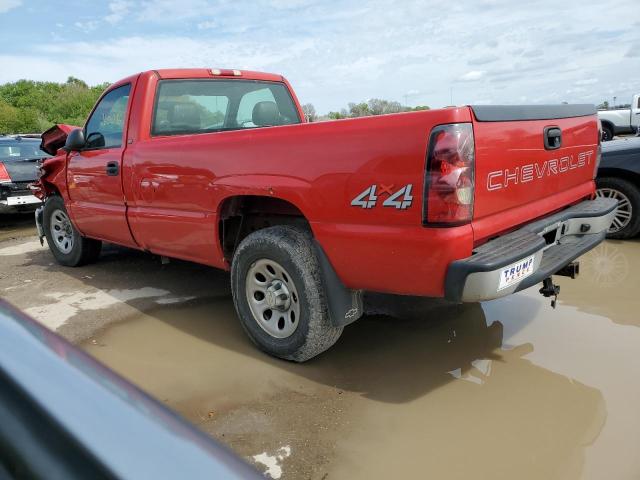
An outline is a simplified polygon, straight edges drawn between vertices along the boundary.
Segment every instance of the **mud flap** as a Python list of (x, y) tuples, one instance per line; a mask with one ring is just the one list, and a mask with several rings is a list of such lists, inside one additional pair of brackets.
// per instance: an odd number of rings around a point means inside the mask
[(313, 243), (320, 266), (322, 279), (326, 292), (327, 296), (329, 312), (332, 323), (337, 327), (344, 326), (352, 323), (362, 316), (363, 312), (363, 294), (362, 290), (351, 290), (345, 287), (339, 278), (320, 244), (314, 238)]
[(44, 244), (43, 240), (45, 236), (43, 225), (43, 218), (44, 206), (41, 206), (36, 209), (35, 214), (35, 221), (37, 229), (39, 240), (42, 247)]

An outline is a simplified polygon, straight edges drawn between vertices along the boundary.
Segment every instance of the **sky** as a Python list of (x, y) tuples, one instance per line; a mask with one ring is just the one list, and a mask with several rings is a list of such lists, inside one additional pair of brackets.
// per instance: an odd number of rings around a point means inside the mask
[(453, 104), (597, 103), (617, 97), (617, 103), (629, 103), (633, 94), (640, 92), (640, 0), (428, 0), (414, 1), (257, 0), (249, 3), (241, 0), (147, 0), (75, 1), (0, 0), (0, 83), (24, 79), (63, 81), (72, 75), (92, 84), (114, 81), (142, 70), (173, 67), (237, 68), (280, 73), (291, 82), (302, 103), (312, 102), (319, 113), (342, 109), (348, 103), (380, 98), (435, 108)]

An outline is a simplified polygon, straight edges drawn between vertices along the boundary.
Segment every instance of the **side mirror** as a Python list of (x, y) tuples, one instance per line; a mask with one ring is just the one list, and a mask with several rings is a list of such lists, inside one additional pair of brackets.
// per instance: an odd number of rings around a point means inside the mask
[(82, 150), (86, 144), (83, 130), (79, 128), (71, 131), (67, 137), (65, 144), (64, 149), (69, 152)]

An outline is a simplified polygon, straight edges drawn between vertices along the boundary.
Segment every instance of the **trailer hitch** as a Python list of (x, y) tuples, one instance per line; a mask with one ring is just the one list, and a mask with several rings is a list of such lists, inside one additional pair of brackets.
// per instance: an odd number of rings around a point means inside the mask
[(560, 292), (560, 286), (554, 284), (551, 277), (548, 277), (543, 280), (543, 287), (538, 292), (545, 297), (555, 297), (551, 301), (551, 307), (555, 309), (556, 307), (557, 298)]

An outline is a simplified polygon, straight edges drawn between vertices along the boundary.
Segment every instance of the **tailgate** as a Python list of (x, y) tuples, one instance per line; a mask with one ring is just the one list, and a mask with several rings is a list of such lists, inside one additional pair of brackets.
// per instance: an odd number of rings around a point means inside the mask
[(554, 105), (550, 106), (471, 106), (474, 116), (473, 124), (476, 150), (476, 181), (473, 228), (476, 243), (568, 206), (593, 193), (593, 180), (598, 155), (599, 137), (596, 112), (594, 105)]
[(12, 182), (34, 182), (38, 177), (38, 159), (12, 159), (10, 160), (4, 160), (0, 162), (3, 163), (6, 170)]

